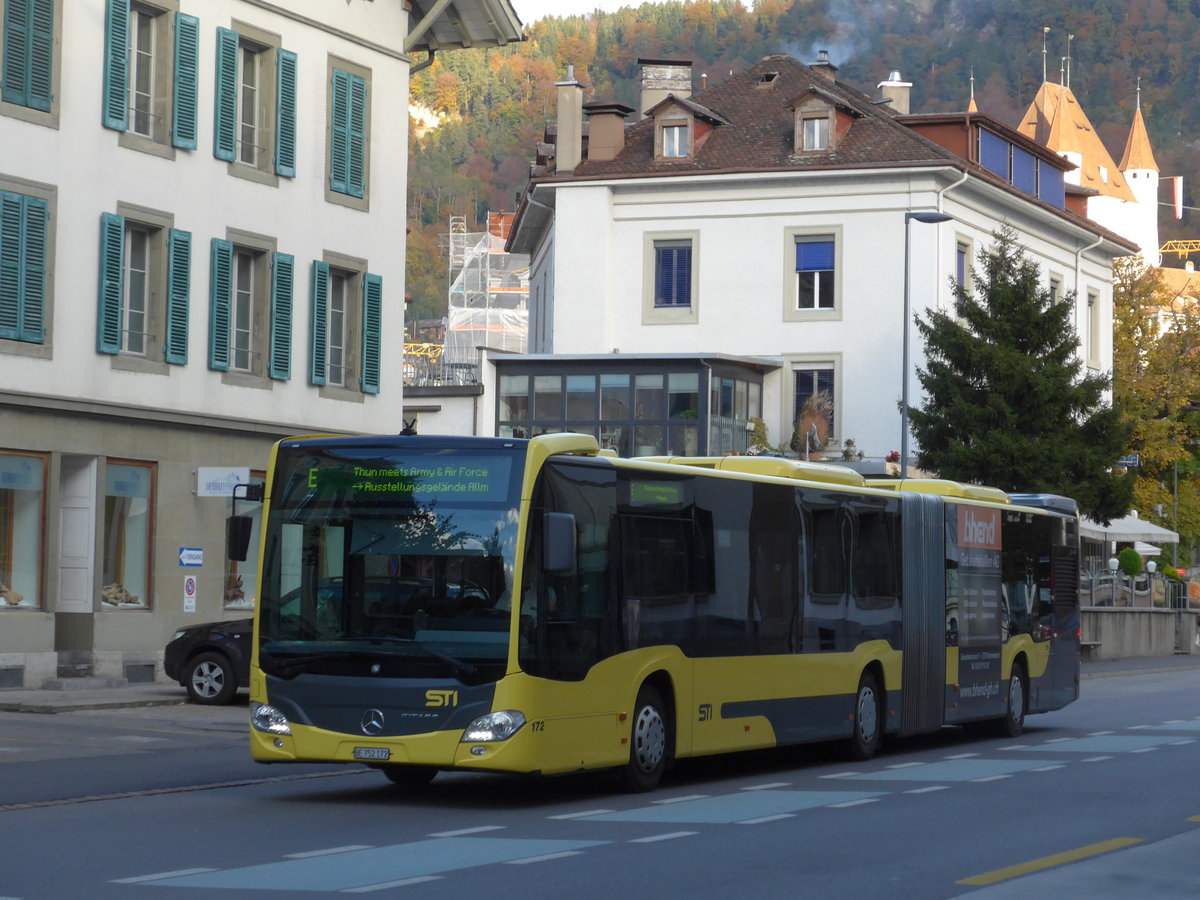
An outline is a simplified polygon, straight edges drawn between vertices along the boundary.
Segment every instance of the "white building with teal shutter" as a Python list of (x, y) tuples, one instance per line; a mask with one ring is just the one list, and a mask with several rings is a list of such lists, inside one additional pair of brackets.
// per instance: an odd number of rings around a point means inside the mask
[(182, 624), (248, 615), (255, 596), (253, 564), (225, 564), (222, 533), (231, 484), (262, 477), (271, 442), (289, 434), (401, 429), (402, 343), (407, 150), (407, 94), (410, 69), (440, 51), (520, 40), (520, 24), (507, 0), (457, 0), (450, 8), (422, 0), (0, 0), (0, 409), (0, 687), (39, 686), (60, 673), (153, 678), (163, 645)]

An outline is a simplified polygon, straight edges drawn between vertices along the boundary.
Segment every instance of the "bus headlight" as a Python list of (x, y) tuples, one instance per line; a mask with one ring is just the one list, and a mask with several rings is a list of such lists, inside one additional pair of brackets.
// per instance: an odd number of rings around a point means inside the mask
[(461, 739), (463, 743), (493, 742), (506, 740), (516, 733), (525, 723), (525, 718), (521, 712), (513, 710), (507, 710), (489, 713), (472, 721), (466, 729)]
[(250, 716), (252, 725), (256, 730), (277, 735), (291, 735), (290, 724), (285, 716), (278, 710), (272, 706), (254, 703), (252, 707)]

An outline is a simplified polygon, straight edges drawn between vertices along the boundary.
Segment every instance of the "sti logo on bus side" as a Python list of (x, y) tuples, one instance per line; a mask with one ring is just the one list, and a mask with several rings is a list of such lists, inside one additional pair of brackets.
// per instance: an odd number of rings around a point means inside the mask
[(958, 507), (958, 543), (960, 547), (970, 547), (1000, 550), (1000, 510), (965, 507)]
[(425, 693), (427, 707), (435, 707), (458, 706), (458, 692), (453, 690), (430, 690)]

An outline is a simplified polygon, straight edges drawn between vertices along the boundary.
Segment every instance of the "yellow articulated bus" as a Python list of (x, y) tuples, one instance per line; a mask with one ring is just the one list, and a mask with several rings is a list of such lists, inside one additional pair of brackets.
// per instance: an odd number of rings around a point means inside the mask
[[(586, 436), (556, 433), (527, 440), (419, 436), (295, 438), (276, 444), (267, 477), (251, 680), (251, 753), (260, 762), (364, 762), (398, 784), (423, 785), (442, 770), (554, 774), (611, 767), (632, 790), (652, 790), (674, 759), (816, 741), (842, 740), (854, 758), (870, 758), (884, 739), (980, 721), (1015, 737), (1028, 714), (1060, 708), (1078, 697), (1078, 522), (1074, 500), (1050, 495), (1016, 495), (945, 481), (867, 481), (849, 468), (759, 457), (620, 459)], [(230, 519), (230, 556), (244, 556), (246, 519)]]

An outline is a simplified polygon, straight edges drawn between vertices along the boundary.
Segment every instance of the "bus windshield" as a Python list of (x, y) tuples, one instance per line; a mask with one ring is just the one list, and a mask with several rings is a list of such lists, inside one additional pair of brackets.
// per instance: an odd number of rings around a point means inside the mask
[(290, 679), (305, 673), (405, 677), (457, 677), (467, 682), (494, 680), (503, 674), (507, 656), (516, 537), (517, 506), (524, 461), (524, 446), (510, 442), (459, 448), (417, 439), (390, 446), (353, 439), (283, 442), (278, 451), (272, 488), (259, 613), (259, 666), (269, 675)]

